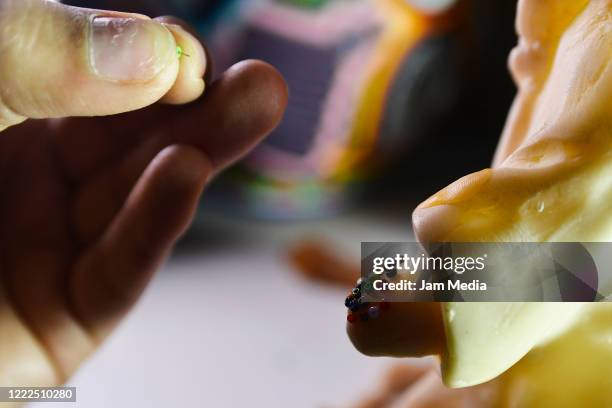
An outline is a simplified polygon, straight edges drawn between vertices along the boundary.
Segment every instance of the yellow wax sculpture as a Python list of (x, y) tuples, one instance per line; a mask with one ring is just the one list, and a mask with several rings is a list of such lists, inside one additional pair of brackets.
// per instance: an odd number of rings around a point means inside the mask
[[(414, 213), (415, 232), (421, 242), (559, 242), (570, 241), (593, 242), (612, 241), (612, 0), (520, 0), (517, 24), (520, 40), (509, 61), (519, 90), (492, 168), (464, 177), (421, 204)], [(447, 348), (441, 368), (444, 382), (453, 388), (479, 384), (502, 375), (505, 391), (504, 401), (512, 406), (612, 406), (612, 306), (604, 304), (556, 303), (447, 303), (442, 306)]]

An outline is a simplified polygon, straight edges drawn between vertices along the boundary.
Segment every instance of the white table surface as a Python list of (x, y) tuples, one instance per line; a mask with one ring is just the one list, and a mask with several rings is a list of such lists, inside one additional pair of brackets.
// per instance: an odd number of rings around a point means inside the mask
[[(412, 240), (409, 211), (398, 217), (385, 217), (374, 214), (345, 216), (338, 219), (296, 224), (265, 224), (209, 217), (199, 222), (168, 264), (154, 280), (133, 312), (96, 355), (82, 367), (69, 385), (78, 387), (78, 406), (97, 408), (120, 407), (317, 407), (342, 406), (375, 385), (391, 360), (364, 357), (354, 350), (345, 334), (344, 291), (307, 280), (293, 270), (285, 260), (286, 247), (292, 242), (309, 235), (324, 236), (346, 256), (358, 263), (360, 241)], [(33, 404), (37, 408), (48, 408), (47, 404)], [(57, 407), (74, 405), (52, 404)]]

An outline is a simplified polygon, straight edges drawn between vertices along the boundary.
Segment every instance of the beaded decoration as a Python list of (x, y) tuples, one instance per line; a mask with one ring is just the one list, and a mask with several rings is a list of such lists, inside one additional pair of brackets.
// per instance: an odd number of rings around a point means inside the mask
[(380, 317), (381, 313), (389, 310), (392, 305), (388, 302), (363, 302), (362, 297), (362, 292), (364, 289), (370, 287), (366, 285), (372, 285), (372, 281), (364, 282), (362, 278), (360, 278), (355, 286), (345, 300), (345, 305), (349, 310), (347, 317), (347, 321), (350, 323), (356, 323), (359, 321), (365, 322), (371, 319), (377, 319)]

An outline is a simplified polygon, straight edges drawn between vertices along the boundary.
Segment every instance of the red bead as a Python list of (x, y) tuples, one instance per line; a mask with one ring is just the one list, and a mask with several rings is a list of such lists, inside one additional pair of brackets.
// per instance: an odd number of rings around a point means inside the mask
[(351, 313), (347, 315), (347, 321), (350, 323), (355, 323), (357, 320), (357, 316), (355, 314)]
[(388, 302), (382, 302), (381, 301), (380, 306), (381, 311), (386, 311), (390, 309), (391, 308), (391, 304)]

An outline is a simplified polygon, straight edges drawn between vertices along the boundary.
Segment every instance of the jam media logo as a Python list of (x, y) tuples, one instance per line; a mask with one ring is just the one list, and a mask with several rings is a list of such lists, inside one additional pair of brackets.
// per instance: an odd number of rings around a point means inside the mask
[(445, 243), (428, 245), (426, 249), (417, 243), (362, 243), (362, 295), (372, 301), (452, 301), (557, 302), (588, 302), (605, 300), (606, 293), (612, 286), (612, 265), (605, 256), (611, 253), (612, 243), (602, 243), (598, 245), (577, 243)]

